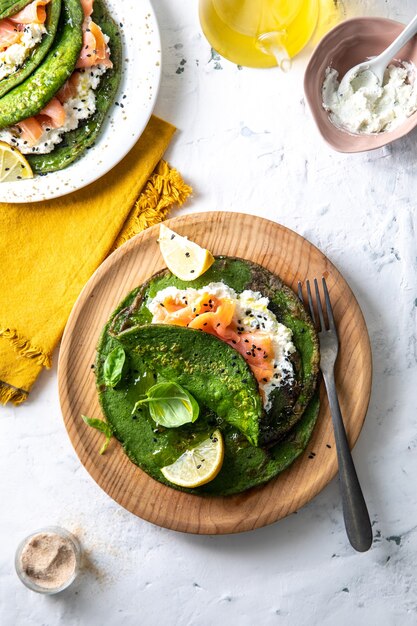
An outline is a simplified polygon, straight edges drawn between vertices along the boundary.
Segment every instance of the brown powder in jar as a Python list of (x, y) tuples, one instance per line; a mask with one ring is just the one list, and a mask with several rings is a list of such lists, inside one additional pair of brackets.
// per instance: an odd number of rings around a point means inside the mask
[(23, 548), (20, 559), (22, 570), (31, 581), (41, 587), (49, 589), (59, 588), (73, 575), (76, 565), (76, 556), (72, 542), (68, 539), (54, 533), (47, 532), (34, 535)]

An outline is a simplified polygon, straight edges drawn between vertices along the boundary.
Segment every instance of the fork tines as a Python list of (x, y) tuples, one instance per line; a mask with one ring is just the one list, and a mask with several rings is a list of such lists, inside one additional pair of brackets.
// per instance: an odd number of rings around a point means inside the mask
[[(320, 294), (318, 280), (314, 277), (314, 285), (315, 297), (319, 323), (318, 324), (314, 306), (312, 292), (309, 279), (305, 281), (308, 307), (313, 322), (318, 328), (318, 330), (326, 330), (326, 325), (322, 302)], [(325, 278), (322, 276), (322, 283), (324, 295), (325, 306), (328, 322), (329, 330), (336, 330), (332, 308), (328, 290)], [(307, 309), (303, 294), (303, 287), (300, 281), (298, 283), (298, 297)]]

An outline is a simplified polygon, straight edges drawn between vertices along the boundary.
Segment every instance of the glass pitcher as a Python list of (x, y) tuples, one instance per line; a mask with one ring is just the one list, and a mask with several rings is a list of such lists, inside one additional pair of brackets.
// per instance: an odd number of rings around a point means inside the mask
[(308, 42), (316, 26), (319, 9), (319, 0), (200, 0), (199, 9), (201, 25), (206, 37), (214, 49), (223, 56), (237, 64), (252, 67), (267, 67), (278, 66), (286, 72), (291, 64), (291, 60)]

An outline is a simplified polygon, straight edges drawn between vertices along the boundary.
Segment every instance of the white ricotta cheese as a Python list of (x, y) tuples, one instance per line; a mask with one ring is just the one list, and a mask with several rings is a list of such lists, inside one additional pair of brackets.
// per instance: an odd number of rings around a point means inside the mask
[(281, 386), (284, 382), (290, 382), (294, 374), (292, 365), (289, 358), (296, 350), (292, 340), (292, 331), (278, 321), (272, 311), (268, 309), (269, 299), (258, 292), (247, 290), (239, 294), (223, 283), (211, 283), (200, 289), (188, 288), (184, 290), (180, 290), (172, 286), (164, 289), (146, 303), (147, 307), (154, 316), (158, 310), (161, 302), (170, 297), (177, 303), (189, 302), (201, 295), (206, 294), (212, 295), (220, 299), (231, 299), (235, 305), (235, 309), (233, 322), (237, 327), (242, 328), (242, 332), (261, 333), (270, 337), (273, 348), (273, 356), (274, 376), (268, 383), (259, 383), (264, 397), (264, 407), (267, 411), (271, 406), (271, 395), (274, 389)]
[(330, 67), (326, 69), (325, 78), (322, 89), (322, 100), (323, 106), (329, 113), (330, 120), (338, 127), (355, 134), (371, 134), (390, 131), (396, 128), (417, 110), (416, 66), (410, 62), (404, 62), (401, 66), (391, 65), (386, 69), (383, 85), (379, 85), (375, 75), (369, 70), (362, 72), (353, 78), (344, 94), (338, 94), (339, 85), (338, 72)]
[(31, 51), (41, 40), (43, 36), (47, 31), (43, 24), (30, 23), (24, 26), (23, 30), (19, 34), (19, 40), (0, 52), (0, 80), (4, 79), (16, 71), (24, 62), (29, 55)]
[(77, 86), (77, 92), (75, 96), (66, 101), (63, 105), (66, 115), (66, 119), (64, 125), (56, 129), (45, 127), (43, 133), (36, 144), (31, 146), (20, 137), (20, 133), (18, 127), (13, 127), (0, 131), (0, 140), (4, 141), (16, 147), (24, 154), (46, 154), (52, 151), (56, 145), (61, 142), (65, 133), (70, 131), (76, 129), (81, 121), (87, 119), (93, 115), (96, 110), (96, 97), (94, 91), (98, 86), (102, 75), (109, 69), (103, 65), (98, 65), (91, 68), (80, 70), (80, 76)]

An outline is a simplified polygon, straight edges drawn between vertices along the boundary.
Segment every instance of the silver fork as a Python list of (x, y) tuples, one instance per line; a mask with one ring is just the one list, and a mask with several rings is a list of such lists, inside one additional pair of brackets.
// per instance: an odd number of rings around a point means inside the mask
[[(334, 367), (338, 354), (339, 342), (327, 285), (324, 276), (322, 282), (328, 322), (328, 329), (326, 326), (317, 278), (314, 282), (316, 302), (319, 320), (316, 320), (311, 289), (309, 280), (306, 281), (307, 299), (311, 317), (318, 331), (320, 346), (320, 366), (328, 396), (335, 437), (339, 470), (339, 480), (346, 531), (351, 545), (359, 552), (366, 552), (372, 546), (372, 528), (367, 508), (354, 465), (349, 446), (338, 400), (334, 375)], [(298, 296), (304, 304), (302, 284), (298, 281)]]

